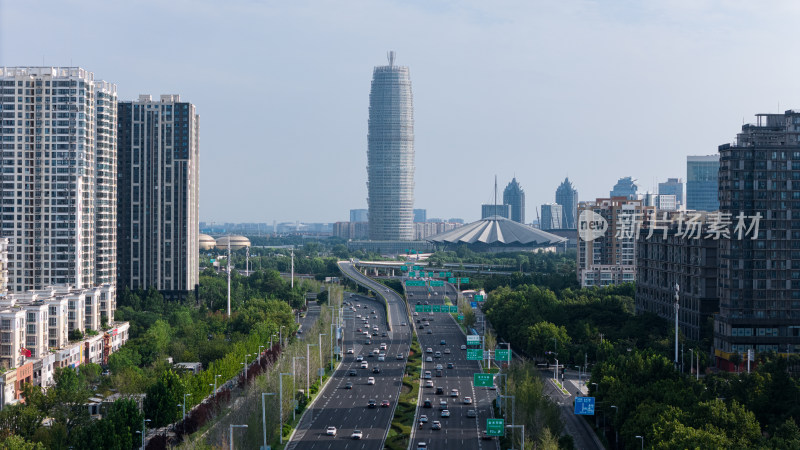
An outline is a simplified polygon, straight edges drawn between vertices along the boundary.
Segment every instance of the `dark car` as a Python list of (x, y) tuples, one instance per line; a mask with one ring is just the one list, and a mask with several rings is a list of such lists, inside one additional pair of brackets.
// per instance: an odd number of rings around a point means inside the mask
[(420, 329), (424, 329), (424, 325), (420, 325), (419, 328)]
[(436, 392), (435, 390), (436, 395), (444, 395), (444, 391), (443, 387), (436, 387)]
[(347, 382), (344, 387), (346, 389), (352, 389), (353, 387), (353, 383), (351, 382)]
[(432, 403), (430, 399), (425, 399), (425, 400), (423, 404), (423, 408), (432, 408)]
[(454, 364), (452, 362), (448, 362), (450, 363), (447, 363), (447, 367), (448, 369), (452, 369), (454, 368)]
[(440, 345), (446, 345), (446, 339), (445, 341), (444, 339), (440, 341)]
[(381, 371), (382, 370), (378, 367), (373, 367), (373, 368), (372, 372), (376, 374), (379, 374)]
[(365, 342), (365, 345), (372, 345), (372, 343), (371, 339), (367, 339)]
[(368, 402), (368, 408), (376, 408), (377, 406), (377, 401), (374, 399), (370, 399)]
[(348, 372), (349, 376), (357, 376), (357, 371), (352, 369)]

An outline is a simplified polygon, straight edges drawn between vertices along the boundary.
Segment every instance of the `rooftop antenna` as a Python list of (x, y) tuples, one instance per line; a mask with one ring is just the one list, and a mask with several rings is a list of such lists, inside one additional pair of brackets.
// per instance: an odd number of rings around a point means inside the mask
[(387, 55), (388, 60), (389, 62), (389, 66), (392, 67), (393, 67), (396, 54), (395, 51), (389, 51)]
[(494, 215), (498, 215), (497, 204), (497, 175), (495, 175), (494, 190)]

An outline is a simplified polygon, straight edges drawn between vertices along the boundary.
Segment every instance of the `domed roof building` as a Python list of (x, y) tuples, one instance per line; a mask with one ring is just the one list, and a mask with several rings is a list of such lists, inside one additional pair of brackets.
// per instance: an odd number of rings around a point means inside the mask
[(220, 249), (227, 249), (229, 239), (230, 241), (230, 246), (232, 251), (236, 251), (251, 246), (249, 239), (243, 236), (235, 235), (230, 236), (225, 236), (221, 237), (216, 240), (216, 247)]
[(500, 216), (491, 216), (455, 229), (426, 238), (426, 240), (438, 245), (449, 246), (456, 246), (466, 243), (473, 251), (494, 252), (529, 250), (553, 246), (565, 243), (567, 239)]
[(199, 246), (200, 250), (209, 250), (215, 248), (216, 244), (215, 240), (212, 236), (205, 234), (199, 234)]

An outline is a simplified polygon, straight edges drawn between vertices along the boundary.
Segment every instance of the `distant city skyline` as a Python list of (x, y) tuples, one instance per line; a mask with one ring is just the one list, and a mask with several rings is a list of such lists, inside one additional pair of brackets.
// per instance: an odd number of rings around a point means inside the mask
[[(196, 105), (203, 129), (200, 175), (200, 220), (222, 222), (304, 221), (329, 222), (347, 219), (349, 209), (366, 207), (365, 139), (369, 81), (374, 63), (389, 49), (397, 50), (402, 62), (414, 69), (416, 171), (415, 208), (427, 209), (430, 216), (479, 218), (479, 205), (493, 203), (490, 177), (508, 180), (515, 176), (525, 188), (529, 222), (536, 206), (552, 202), (552, 189), (568, 175), (585, 201), (605, 196), (618, 178), (630, 175), (640, 182), (640, 191), (657, 191), (657, 183), (686, 173), (686, 156), (713, 154), (720, 143), (734, 141), (733, 130), (756, 111), (777, 112), (800, 107), (800, 90), (793, 88), (800, 62), (783, 56), (791, 51), (800, 9), (795, 2), (774, 2), (768, 9), (755, 2), (684, 2), (604, 3), (569, 0), (544, 5), (514, 0), (500, 4), (475, 2), (400, 2), (290, 3), (226, 2), (226, 9), (211, 1), (163, 2), (112, 3), (77, 0), (69, 2), (0, 2), (0, 66), (80, 66), (117, 85), (119, 101), (134, 100), (144, 92), (176, 92)], [(96, 27), (73, 27), (90, 17), (95, 24), (114, 23), (113, 39), (98, 40)], [(756, 55), (752, 64), (719, 73), (744, 55)], [(763, 74), (770, 74), (770, 83), (756, 83)], [(140, 33), (145, 22), (152, 32)]]

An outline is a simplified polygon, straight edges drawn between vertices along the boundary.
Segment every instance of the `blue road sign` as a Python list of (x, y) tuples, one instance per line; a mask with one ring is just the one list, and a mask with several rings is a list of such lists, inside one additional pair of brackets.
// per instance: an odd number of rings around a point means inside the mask
[(470, 306), (473, 308), (477, 308), (477, 302), (470, 302)]
[(579, 415), (594, 415), (595, 405), (595, 397), (575, 397), (575, 405), (574, 414)]

